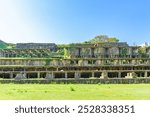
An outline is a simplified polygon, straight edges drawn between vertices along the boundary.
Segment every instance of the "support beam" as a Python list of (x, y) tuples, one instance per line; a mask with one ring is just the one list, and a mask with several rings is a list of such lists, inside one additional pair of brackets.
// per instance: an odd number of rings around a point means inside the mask
[(40, 78), (40, 72), (38, 72), (37, 75), (38, 78)]
[(81, 77), (81, 73), (79, 72), (75, 72), (75, 78), (80, 78)]
[(118, 72), (118, 78), (121, 78), (121, 72)]
[(65, 73), (65, 77), (67, 80), (68, 76), (67, 72), (65, 72)]
[(24, 76), (27, 77), (27, 73), (25, 72), (24, 71)]
[(47, 74), (46, 72), (46, 77), (44, 78), (49, 79), (53, 79), (54, 77), (54, 73), (52, 72), (48, 72)]
[(13, 73), (11, 71), (10, 76), (10, 78), (13, 78)]
[(124, 77), (126, 78), (136, 78), (137, 76), (138, 75), (134, 72), (130, 72), (126, 74), (128, 75), (126, 76)]
[(94, 77), (94, 72), (92, 72), (92, 77)]
[(145, 71), (144, 76), (144, 77), (148, 77), (148, 75), (147, 71)]
[(15, 78), (15, 80), (22, 80), (27, 78), (25, 76), (24, 73), (20, 72), (22, 73), (18, 73)]
[(100, 78), (108, 78), (108, 72), (107, 71), (103, 71), (101, 74)]

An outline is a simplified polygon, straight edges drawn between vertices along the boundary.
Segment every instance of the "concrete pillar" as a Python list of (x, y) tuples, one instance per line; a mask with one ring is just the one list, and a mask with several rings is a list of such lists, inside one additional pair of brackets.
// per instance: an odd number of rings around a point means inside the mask
[(44, 78), (49, 79), (53, 79), (54, 77), (54, 73), (52, 72), (48, 72), (47, 74), (46, 72), (46, 77)]
[(101, 78), (108, 78), (108, 72), (104, 71), (101, 73), (100, 79)]
[(56, 71), (58, 71), (58, 68), (56, 68)]
[(134, 72), (130, 72), (126, 74), (128, 75), (126, 76), (124, 77), (126, 78), (136, 78), (137, 76), (138, 75)]
[(15, 80), (19, 80), (26, 79), (26, 78), (23, 73), (18, 73), (15, 78)]
[(67, 72), (65, 72), (65, 73), (65, 77), (67, 80), (68, 76)]
[(75, 78), (80, 78), (81, 77), (81, 73), (77, 72), (75, 72)]
[(50, 72), (52, 73), (52, 78), (55, 78), (55, 73), (54, 72)]
[(121, 78), (121, 72), (118, 72), (118, 78)]
[(92, 77), (94, 77), (94, 72), (92, 72)]
[(27, 77), (27, 73), (25, 72), (24, 71), (24, 76)]
[(37, 75), (38, 78), (40, 78), (40, 72), (38, 72)]
[(11, 71), (10, 76), (10, 78), (13, 78), (13, 73)]
[(144, 76), (144, 77), (148, 77), (148, 75), (147, 71), (145, 71)]

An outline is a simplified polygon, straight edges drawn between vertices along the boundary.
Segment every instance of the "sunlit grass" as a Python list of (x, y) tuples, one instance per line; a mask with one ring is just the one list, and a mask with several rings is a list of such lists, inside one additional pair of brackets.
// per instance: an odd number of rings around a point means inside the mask
[(150, 85), (148, 84), (108, 84), (106, 85), (98, 84), (54, 84), (0, 84), (0, 99), (17, 100), (135, 100), (150, 99)]

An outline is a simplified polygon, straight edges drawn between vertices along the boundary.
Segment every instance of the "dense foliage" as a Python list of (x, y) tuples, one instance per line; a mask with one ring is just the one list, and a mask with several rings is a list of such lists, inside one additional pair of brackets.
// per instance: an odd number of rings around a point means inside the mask
[(106, 35), (99, 35), (90, 40), (78, 43), (62, 44), (58, 44), (57, 46), (61, 48), (65, 47), (63, 48), (70, 46), (75, 46), (81, 44), (92, 44), (96, 43), (109, 42), (119, 42), (119, 39), (118, 39), (114, 37), (109, 37)]
[(117, 38), (113, 37), (109, 37), (106, 35), (99, 35), (97, 36), (92, 39), (88, 41), (83, 42), (86, 43), (95, 43), (108, 42), (118, 42), (119, 40)]
[(0, 40), (0, 49), (9, 49), (17, 47), (16, 46), (15, 44), (7, 43), (3, 42), (5, 41)]

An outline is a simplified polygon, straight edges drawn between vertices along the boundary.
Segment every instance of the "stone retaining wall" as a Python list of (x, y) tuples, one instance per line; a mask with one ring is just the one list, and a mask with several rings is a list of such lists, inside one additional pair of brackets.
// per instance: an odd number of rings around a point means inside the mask
[(116, 78), (117, 79), (60, 79), (44, 80), (19, 80), (21, 81), (14, 80), (0, 80), (0, 83), (3, 84), (11, 83), (22, 84), (28, 83), (31, 84), (135, 84), (146, 83), (150, 83), (150, 78), (136, 78), (132, 79), (134, 78), (126, 79), (128, 78), (124, 79), (120, 79)]

